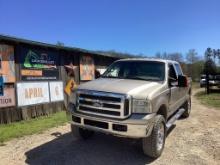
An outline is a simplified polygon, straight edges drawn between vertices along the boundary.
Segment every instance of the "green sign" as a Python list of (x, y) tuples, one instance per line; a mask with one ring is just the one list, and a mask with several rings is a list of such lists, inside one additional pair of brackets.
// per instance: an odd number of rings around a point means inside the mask
[(21, 49), (21, 53), (19, 58), (21, 66), (21, 79), (24, 81), (35, 81), (40, 80), (40, 81), (44, 80), (48, 81), (49, 80), (59, 80), (59, 70), (58, 68), (60, 64), (59, 55), (57, 51), (49, 50), (48, 49), (36, 48), (22, 47)]

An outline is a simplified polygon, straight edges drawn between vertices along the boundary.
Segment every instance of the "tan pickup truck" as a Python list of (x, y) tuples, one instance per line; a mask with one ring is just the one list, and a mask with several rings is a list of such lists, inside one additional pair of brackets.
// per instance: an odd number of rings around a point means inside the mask
[(73, 135), (79, 138), (88, 139), (97, 131), (122, 137), (142, 139), (142, 144), (144, 153), (149, 156), (155, 158), (159, 157), (163, 150), (167, 131), (180, 116), (187, 118), (189, 116), (191, 108), (191, 83), (183, 74), (179, 63), (174, 61), (155, 59), (123, 59), (115, 62), (107, 69), (101, 77), (95, 80), (82, 84), (76, 92), (76, 100), (75, 104), (71, 106), (70, 110), (71, 114), (71, 126)]

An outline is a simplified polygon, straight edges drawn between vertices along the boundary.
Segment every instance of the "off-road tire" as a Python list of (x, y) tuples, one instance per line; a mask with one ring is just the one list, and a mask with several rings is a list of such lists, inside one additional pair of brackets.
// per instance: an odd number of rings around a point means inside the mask
[(86, 140), (90, 138), (94, 135), (94, 131), (92, 131), (85, 129), (77, 127), (78, 126), (71, 125), (71, 130), (72, 134), (75, 138), (80, 139)]
[(181, 117), (186, 118), (188, 118), (190, 114), (191, 110), (191, 95), (190, 98), (184, 103), (183, 107), (185, 110)]
[[(162, 153), (164, 148), (166, 135), (166, 131), (165, 120), (163, 116), (161, 115), (157, 115), (155, 119), (155, 120), (152, 132), (150, 136), (142, 139), (142, 146), (144, 154), (150, 157), (154, 158), (158, 158)], [(162, 147), (159, 151), (157, 148), (158, 138), (158, 131), (160, 128), (161, 124), (162, 124), (164, 128), (164, 132), (163, 143)]]

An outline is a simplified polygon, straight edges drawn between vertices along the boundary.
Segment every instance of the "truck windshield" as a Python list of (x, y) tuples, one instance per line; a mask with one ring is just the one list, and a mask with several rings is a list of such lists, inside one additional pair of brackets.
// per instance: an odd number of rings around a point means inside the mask
[(106, 78), (110, 78), (129, 79), (143, 80), (150, 81), (163, 81), (165, 78), (165, 63), (161, 62), (153, 61), (137, 61), (131, 60), (133, 61), (119, 61), (112, 64), (104, 73), (101, 77)]

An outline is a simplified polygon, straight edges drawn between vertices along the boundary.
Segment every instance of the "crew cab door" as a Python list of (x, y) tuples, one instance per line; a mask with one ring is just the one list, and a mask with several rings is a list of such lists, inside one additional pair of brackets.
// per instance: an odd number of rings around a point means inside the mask
[(178, 106), (179, 104), (178, 103), (180, 98), (178, 84), (177, 76), (176, 71), (173, 64), (171, 63), (168, 64), (169, 70), (168, 83), (170, 92), (169, 107), (169, 112), (168, 116), (169, 116), (175, 112), (179, 107)]
[[(188, 92), (187, 88), (183, 87), (178, 87), (179, 99), (178, 103), (178, 107), (182, 106), (186, 100), (187, 92)], [(183, 76), (183, 71), (182, 73), (181, 67), (179, 63), (175, 63), (174, 66), (177, 74), (177, 78), (179, 76)]]

